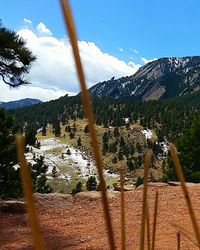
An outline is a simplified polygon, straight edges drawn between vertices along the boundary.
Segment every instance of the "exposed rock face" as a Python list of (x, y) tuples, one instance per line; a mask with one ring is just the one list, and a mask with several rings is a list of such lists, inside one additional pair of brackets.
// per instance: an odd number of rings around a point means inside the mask
[(67, 194), (53, 193), (46, 194), (34, 193), (34, 198), (36, 202), (42, 205), (66, 205), (71, 203), (73, 199), (72, 196)]
[(0, 200), (0, 212), (17, 213), (24, 213), (26, 212), (25, 203), (21, 201), (15, 201), (17, 200), (9, 201)]
[(125, 98), (145, 100), (155, 100), (169, 98), (176, 96), (180, 96), (186, 94), (200, 91), (200, 56), (195, 56), (193, 57), (188, 57), (178, 58), (174, 57), (170, 58), (162, 58), (149, 63), (143, 66), (133, 75), (128, 77), (124, 77), (117, 79), (112, 78), (111, 80), (99, 83), (95, 85), (88, 90), (91, 95), (102, 97), (103, 96), (118, 98)]

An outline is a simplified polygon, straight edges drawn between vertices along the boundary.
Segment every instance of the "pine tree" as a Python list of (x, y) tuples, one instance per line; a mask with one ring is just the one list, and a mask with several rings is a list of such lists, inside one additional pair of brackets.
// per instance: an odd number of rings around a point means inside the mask
[(108, 139), (109, 141), (108, 137), (108, 133), (106, 131), (103, 135), (102, 139), (103, 143), (103, 146), (102, 151), (104, 155), (106, 152), (108, 152), (109, 147), (108, 144)]
[(65, 132), (71, 133), (69, 132), (71, 132), (71, 128), (70, 125), (67, 125), (65, 128)]
[(25, 136), (25, 144), (28, 145), (35, 146), (36, 142), (37, 138), (36, 140), (36, 136), (37, 132), (36, 129), (31, 127), (27, 127), (26, 129)]
[(60, 137), (61, 133), (61, 129), (59, 120), (55, 120), (57, 121), (53, 124), (53, 129), (55, 136), (56, 137)]
[(90, 176), (87, 181), (86, 186), (86, 187), (88, 191), (92, 191), (97, 189), (97, 182), (95, 177), (94, 176)]
[(31, 64), (36, 58), (33, 55), (29, 50), (29, 49), (25, 47), (25, 41), (18, 35), (14, 32), (4, 27), (0, 24), (0, 75), (5, 83), (12, 87), (15, 87), (21, 85), (28, 84), (27, 80), (25, 78), (26, 74), (29, 72)]
[(128, 169), (131, 171), (133, 171), (135, 168), (135, 166), (132, 160), (130, 159), (128, 159), (127, 164)]
[(57, 170), (55, 164), (52, 169), (52, 175), (51, 173), (52, 177), (56, 177), (57, 173)]
[(82, 192), (82, 183), (80, 182), (78, 182), (76, 186), (76, 193)]
[(120, 139), (120, 147), (124, 147), (126, 143), (125, 142), (124, 138), (121, 136)]
[(36, 159), (36, 164), (30, 164), (29, 162), (29, 166), (31, 170), (31, 174), (33, 183), (33, 188), (35, 192), (44, 193), (49, 193), (53, 191), (47, 183), (46, 170), (47, 172), (48, 166), (44, 164), (44, 157), (42, 156), (38, 158)]
[(67, 149), (67, 150), (66, 154), (69, 155), (71, 155), (71, 153), (70, 149)]
[(46, 126), (44, 125), (42, 128), (42, 136), (46, 136), (47, 134)]
[(112, 163), (115, 164), (117, 163), (117, 157), (116, 156), (112, 159)]
[(114, 136), (115, 137), (119, 137), (120, 136), (119, 129), (118, 127), (115, 127), (113, 132)]
[[(182, 138), (177, 141), (177, 147), (179, 154), (180, 158), (180, 162), (184, 172), (185, 177), (187, 181), (196, 182), (200, 182), (200, 129), (200, 115), (193, 120), (193, 122), (191, 128), (187, 130)], [(174, 180), (178, 180), (174, 169), (173, 164), (171, 157), (169, 157), (167, 163), (167, 169), (166, 174), (168, 179)]]
[(77, 146), (80, 147), (82, 146), (81, 138), (79, 137), (77, 141)]
[(75, 133), (74, 132), (70, 132), (69, 136), (71, 140), (72, 139), (75, 137)]
[(22, 193), (19, 172), (19, 168), (17, 167), (12, 167), (17, 164), (16, 148), (15, 143), (14, 136), (12, 132), (13, 124), (13, 119), (2, 109), (0, 109), (0, 196), (1, 198), (14, 197), (14, 198), (21, 197)]
[(84, 129), (84, 133), (89, 133), (89, 125), (87, 124)]

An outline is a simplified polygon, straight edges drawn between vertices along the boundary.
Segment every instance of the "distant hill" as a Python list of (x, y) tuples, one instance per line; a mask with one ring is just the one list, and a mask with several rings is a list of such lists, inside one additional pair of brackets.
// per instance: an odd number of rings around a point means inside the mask
[(166, 58), (161, 58), (145, 65), (140, 68), (134, 75), (120, 78), (118, 79), (113, 78), (108, 81), (101, 82), (95, 85), (89, 89), (89, 93), (93, 96), (104, 97), (112, 97), (116, 99), (120, 98), (144, 100), (154, 100), (165, 99), (183, 95), (191, 93), (200, 92), (200, 56), (190, 56), (180, 58), (176, 57)]
[(24, 107), (28, 106), (32, 106), (33, 105), (42, 103), (43, 102), (38, 99), (25, 98), (27, 99), (15, 100), (17, 101), (4, 102), (0, 102), (0, 107), (2, 107), (6, 109), (15, 109)]

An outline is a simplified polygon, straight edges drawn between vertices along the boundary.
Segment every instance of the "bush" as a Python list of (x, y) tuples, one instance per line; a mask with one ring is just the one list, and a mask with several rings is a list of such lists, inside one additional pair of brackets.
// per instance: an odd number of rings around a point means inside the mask
[(143, 184), (143, 178), (139, 176), (136, 181), (135, 183), (135, 187), (137, 187)]
[(193, 173), (188, 177), (188, 181), (190, 182), (199, 183), (200, 181), (200, 171), (198, 171)]
[(90, 176), (87, 181), (86, 186), (88, 191), (98, 190), (97, 189), (97, 181), (95, 177), (94, 176)]
[(82, 188), (82, 183), (80, 182), (78, 182), (76, 186), (72, 191), (71, 194), (74, 195), (78, 193), (83, 191)]

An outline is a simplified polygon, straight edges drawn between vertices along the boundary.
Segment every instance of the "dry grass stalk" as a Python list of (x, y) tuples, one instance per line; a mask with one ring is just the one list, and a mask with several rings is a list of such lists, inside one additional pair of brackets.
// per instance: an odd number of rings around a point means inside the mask
[(146, 211), (147, 209), (147, 189), (148, 175), (149, 167), (151, 163), (151, 159), (152, 155), (151, 151), (147, 151), (146, 155), (145, 153), (144, 168), (144, 173), (143, 190), (143, 195), (142, 212), (141, 224), (140, 233), (140, 243), (139, 248), (140, 250), (144, 250), (144, 246), (145, 230)]
[(155, 246), (155, 240), (156, 232), (157, 218), (158, 202), (158, 190), (156, 190), (155, 202), (154, 207), (154, 211), (153, 222), (152, 237), (152, 248), (150, 249), (154, 250)]
[(180, 232), (178, 231), (176, 235), (177, 237), (177, 250), (180, 250)]
[(192, 205), (191, 200), (189, 194), (189, 193), (185, 184), (185, 180), (184, 176), (180, 163), (177, 152), (177, 150), (174, 144), (170, 144), (170, 150), (175, 167), (178, 178), (181, 184), (181, 185), (184, 195), (187, 205), (190, 216), (193, 226), (193, 227), (196, 237), (198, 244), (199, 249), (200, 247), (200, 234), (196, 218)]
[(104, 210), (104, 214), (108, 231), (108, 236), (110, 245), (110, 249), (115, 249), (114, 232), (113, 234), (112, 223), (111, 218), (109, 210), (109, 206), (106, 191), (106, 184), (103, 175), (103, 166), (97, 139), (94, 123), (93, 113), (86, 86), (84, 75), (78, 48), (77, 39), (76, 33), (72, 16), (69, 4), (67, 0), (61, 0), (61, 4), (63, 12), (65, 23), (68, 30), (69, 35), (72, 47), (79, 79), (81, 87), (83, 103), (85, 111), (88, 121), (91, 140), (92, 141), (94, 158), (97, 166), (100, 183), (102, 199), (103, 206)]
[(196, 237), (191, 233), (187, 231), (182, 227), (174, 223), (170, 223), (177, 231), (178, 232), (179, 232), (184, 236), (196, 246), (198, 247), (198, 243), (196, 242), (194, 238)]
[(150, 250), (151, 249), (150, 234), (150, 222), (149, 209), (148, 204), (147, 202), (146, 218), (147, 232), (147, 249)]
[(124, 250), (125, 250), (126, 239), (125, 228), (125, 214), (124, 197), (124, 170), (122, 167), (120, 170), (120, 189), (121, 193), (120, 191), (121, 204), (120, 209), (121, 207), (121, 249)]
[(23, 189), (25, 202), (26, 202), (27, 211), (31, 226), (31, 231), (33, 240), (34, 248), (37, 250), (43, 250), (44, 246), (42, 236), (39, 225), (39, 221), (37, 215), (37, 213), (33, 197), (33, 193), (32, 184), (30, 173), (24, 154), (24, 141), (22, 136), (18, 134), (16, 136), (16, 142), (18, 159), (20, 166), (20, 171)]

